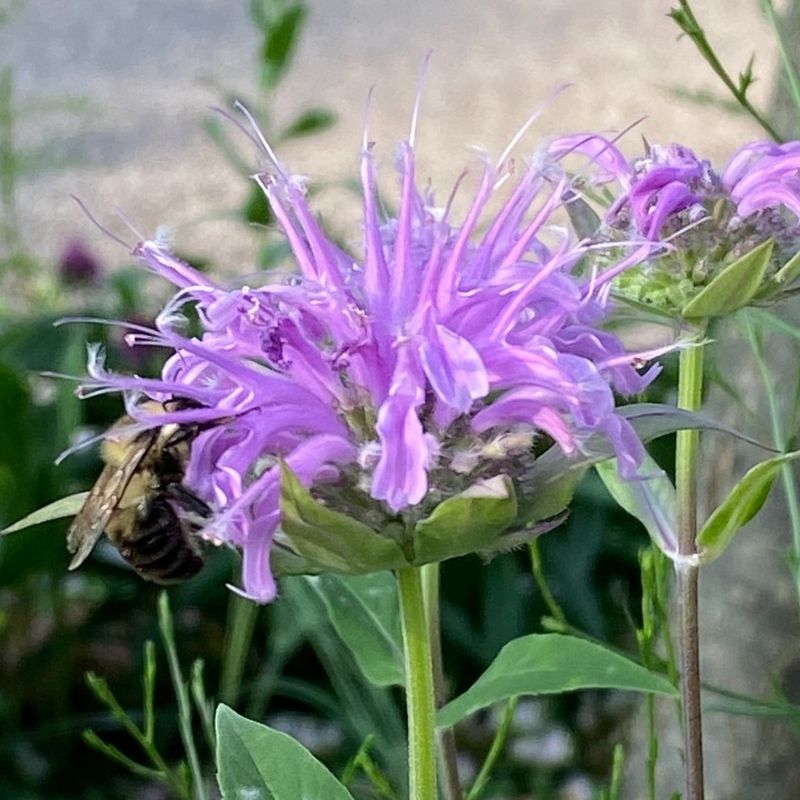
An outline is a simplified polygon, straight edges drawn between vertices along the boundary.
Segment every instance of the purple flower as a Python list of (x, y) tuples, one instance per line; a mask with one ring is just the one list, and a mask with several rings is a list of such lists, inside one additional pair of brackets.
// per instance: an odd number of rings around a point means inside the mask
[(708, 209), (723, 193), (720, 179), (707, 160), (701, 159), (691, 150), (679, 144), (649, 146), (646, 154), (629, 164), (613, 143), (600, 135), (573, 135), (556, 141), (550, 151), (561, 156), (574, 152), (589, 157), (591, 164), (591, 179), (594, 184), (618, 181), (620, 188), (606, 214), (606, 220), (613, 227), (629, 231), (633, 235), (656, 242), (708, 215)]
[(737, 205), (738, 215), (743, 218), (764, 210), (782, 207), (788, 210), (796, 219), (800, 219), (800, 142), (796, 141), (780, 144), (757, 140), (740, 148), (731, 160), (722, 175), (723, 185)]
[(87, 247), (83, 241), (77, 238), (73, 238), (68, 241), (63, 250), (59, 260), (59, 274), (63, 283), (69, 285), (83, 285), (96, 283), (99, 279), (102, 271), (100, 263)]
[[(268, 557), (279, 521), (280, 461), (285, 460), (302, 483), (335, 504), (342, 484), (359, 493), (387, 519), (428, 510), (447, 494), (465, 489), (477, 478), (510, 469), (508, 453), (532, 459), (532, 444), (551, 441), (568, 453), (580, 450), (598, 433), (611, 440), (624, 474), (633, 477), (644, 451), (628, 422), (616, 413), (613, 392), (640, 393), (658, 373), (658, 366), (639, 375), (637, 355), (628, 353), (615, 335), (597, 329), (607, 312), (609, 282), (615, 274), (646, 257), (650, 246), (640, 248), (601, 274), (576, 279), (573, 269), (588, 251), (553, 222), (568, 181), (556, 158), (542, 153), (515, 176), (512, 163), (482, 163), (479, 184), (464, 219), (456, 223), (449, 206), (438, 207), (430, 190), (417, 188), (413, 140), (399, 147), (400, 198), (396, 217), (381, 216), (372, 145), (363, 146), (360, 165), (364, 220), (363, 253), (354, 258), (323, 233), (309, 208), (303, 182), (271, 158), (271, 169), (257, 177), (292, 249), (299, 274), (288, 281), (228, 291), (180, 261), (158, 242), (142, 242), (133, 251), (144, 263), (179, 287), (151, 331), (139, 328), (129, 335), (134, 342), (172, 349), (159, 380), (109, 374), (97, 357), (90, 362), (87, 391), (124, 390), (129, 412), (145, 426), (174, 422), (214, 422), (195, 439), (185, 482), (216, 511), (207, 535), (242, 547), (244, 595), (267, 602), (276, 594)], [(200, 405), (153, 417), (135, 404), (139, 396), (191, 398)], [(181, 333), (182, 305), (194, 303), (203, 331), (197, 339)]]

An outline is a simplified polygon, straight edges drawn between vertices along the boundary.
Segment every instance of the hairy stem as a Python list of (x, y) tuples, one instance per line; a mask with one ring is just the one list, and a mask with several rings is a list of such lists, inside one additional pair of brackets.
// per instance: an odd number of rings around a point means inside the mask
[(433, 667), (421, 577), (421, 567), (406, 567), (398, 570), (398, 581), (401, 611), (406, 682), (406, 700), (408, 727), (409, 776), (409, 796), (415, 800), (437, 800), (435, 705)]
[[(699, 432), (695, 430), (680, 430), (677, 435), (676, 460), (676, 483), (678, 514), (679, 558), (676, 562), (677, 582), (680, 610), (681, 685), (686, 774), (685, 800), (703, 800), (704, 792), (698, 620), (698, 567), (690, 561), (696, 552), (697, 514), (697, 458), (699, 446)], [(703, 373), (703, 345), (685, 348), (680, 354), (678, 401), (679, 407), (692, 411), (698, 410), (701, 404)]]

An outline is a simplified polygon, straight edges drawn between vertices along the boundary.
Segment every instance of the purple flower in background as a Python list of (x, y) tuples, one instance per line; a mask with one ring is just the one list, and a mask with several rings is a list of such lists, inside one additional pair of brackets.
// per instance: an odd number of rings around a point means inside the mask
[(749, 144), (737, 151), (724, 171), (715, 170), (711, 163), (680, 144), (648, 146), (646, 154), (628, 163), (613, 141), (595, 134), (578, 134), (554, 141), (549, 152), (560, 159), (576, 153), (589, 161), (573, 180), (573, 191), (582, 187), (602, 187), (607, 201), (596, 237), (602, 241), (647, 241), (668, 243), (669, 249), (653, 250), (654, 261), (626, 273), (617, 284), (621, 292), (640, 301), (669, 310), (684, 308), (700, 287), (707, 285), (721, 269), (767, 241), (773, 242), (760, 299), (777, 297), (784, 288), (785, 275), (773, 282), (780, 268), (800, 250), (800, 141), (780, 145), (762, 141)]
[(649, 146), (645, 155), (628, 163), (614, 143), (598, 134), (568, 136), (553, 143), (550, 152), (560, 156), (578, 152), (590, 159), (590, 180), (594, 185), (618, 181), (620, 188), (606, 214), (606, 220), (610, 226), (652, 241), (660, 240), (709, 215), (708, 207), (724, 194), (721, 181), (707, 160), (701, 159), (690, 149), (679, 144)]
[[(789, 229), (794, 233), (800, 219), (800, 141), (777, 144), (766, 141), (752, 142), (740, 148), (721, 172), (714, 169), (708, 160), (699, 158), (693, 151), (679, 144), (649, 146), (646, 155), (628, 162), (612, 141), (595, 134), (579, 134), (555, 140), (549, 151), (558, 158), (575, 152), (590, 160), (588, 181), (593, 184), (607, 184), (616, 180), (620, 187), (607, 211), (606, 220), (610, 225), (650, 240), (662, 239), (705, 218), (730, 238), (745, 229), (750, 232), (757, 227), (761, 230), (761, 242), (773, 234), (779, 241)], [(763, 223), (770, 219), (773, 227), (769, 230)]]
[(66, 243), (59, 260), (59, 272), (62, 282), (67, 285), (84, 285), (96, 283), (99, 279), (102, 271), (101, 265), (95, 255), (90, 251), (82, 240), (77, 238), (72, 238)]
[(793, 213), (795, 217), (800, 218), (800, 142), (795, 141), (780, 145), (771, 142), (757, 141), (744, 146), (734, 155), (722, 175), (723, 184), (737, 204), (738, 214), (743, 217), (768, 208), (783, 206)]
[[(630, 252), (602, 273), (576, 279), (573, 268), (588, 252), (553, 221), (568, 181), (556, 158), (542, 153), (517, 174), (505, 155), (497, 166), (483, 159), (477, 187), (464, 219), (455, 221), (450, 206), (438, 207), (430, 190), (417, 188), (413, 136), (399, 148), (400, 197), (396, 216), (385, 218), (380, 211), (372, 146), (365, 142), (360, 161), (364, 223), (362, 252), (357, 258), (343, 251), (321, 230), (307, 202), (303, 180), (286, 172), (263, 143), (272, 166), (257, 178), (290, 244), (299, 275), (287, 281), (228, 291), (174, 257), (161, 243), (143, 241), (133, 251), (146, 265), (176, 285), (179, 291), (150, 330), (139, 328), (129, 335), (134, 342), (172, 349), (159, 380), (109, 374), (98, 357), (91, 359), (86, 391), (124, 390), (129, 412), (145, 426), (176, 422), (213, 422), (194, 441), (185, 483), (216, 511), (207, 536), (239, 546), (243, 552), (243, 594), (265, 603), (276, 594), (268, 557), (279, 521), (280, 461), (284, 460), (302, 483), (335, 503), (340, 484), (358, 492), (388, 519), (430, 507), (482, 477), (505, 470), (514, 458), (533, 459), (533, 446), (551, 441), (568, 453), (585, 449), (591, 436), (602, 435), (612, 442), (623, 475), (634, 476), (643, 455), (642, 445), (627, 421), (615, 412), (614, 389), (625, 395), (641, 392), (657, 374), (658, 366), (640, 375), (641, 356), (627, 352), (617, 337), (598, 328), (607, 312), (609, 281), (648, 254), (649, 244)], [(175, 396), (194, 400), (199, 405), (151, 417), (135, 404), (141, 394), (160, 400)], [(182, 305), (194, 303), (203, 332), (194, 339), (181, 333)]]

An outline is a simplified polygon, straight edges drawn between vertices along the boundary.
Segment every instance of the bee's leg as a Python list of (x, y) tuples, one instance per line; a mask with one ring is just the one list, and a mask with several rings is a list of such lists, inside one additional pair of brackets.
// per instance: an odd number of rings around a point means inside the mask
[(167, 484), (164, 490), (164, 494), (175, 501), (184, 509), (195, 513), (203, 517), (211, 517), (213, 513), (211, 508), (202, 500), (180, 483), (175, 482)]

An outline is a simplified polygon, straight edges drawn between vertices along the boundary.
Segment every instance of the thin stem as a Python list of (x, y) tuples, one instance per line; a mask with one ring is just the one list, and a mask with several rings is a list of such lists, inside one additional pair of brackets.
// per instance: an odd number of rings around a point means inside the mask
[(167, 593), (163, 591), (159, 598), (158, 607), (159, 625), (167, 655), (169, 668), (178, 705), (180, 734), (187, 756), (192, 777), (194, 800), (206, 800), (206, 790), (194, 737), (192, 721), (192, 713), (188, 687), (182, 675), (175, 645), (174, 631)]
[[(774, 381), (764, 356), (761, 338), (749, 314), (745, 322), (746, 331), (762, 380), (769, 407), (773, 444), (782, 454), (788, 451), (788, 438), (781, 423), (781, 415), (778, 398), (775, 390)], [(800, 600), (800, 502), (795, 477), (795, 469), (792, 463), (786, 462), (781, 467), (781, 476), (787, 503), (792, 533), (792, 571), (798, 597)]]
[(476, 778), (467, 795), (465, 800), (476, 800), (482, 793), (486, 786), (497, 761), (504, 748), (510, 730), (519, 697), (513, 696), (506, 703), (501, 720), (487, 755)]
[[(436, 708), (441, 708), (447, 701), (443, 664), (439, 607), (440, 565), (435, 562), (422, 566), (422, 582), (432, 662), (435, 700)], [(454, 732), (451, 727), (437, 730), (440, 779), (445, 800), (462, 800), (463, 794), (458, 774), (457, 763), (457, 752)]]
[[(698, 567), (684, 559), (676, 563), (677, 581), (680, 608), (681, 686), (686, 767), (686, 800), (703, 800), (704, 792), (698, 620)], [(676, 486), (678, 513), (679, 554), (684, 557), (690, 556), (696, 552), (697, 514), (697, 458), (699, 446), (699, 432), (694, 430), (680, 430), (677, 435), (676, 456)], [(700, 408), (702, 396), (703, 366), (703, 346), (699, 345), (681, 350), (679, 367), (678, 407), (695, 412)], [(705, 331), (698, 331), (699, 340)]]
[(538, 539), (532, 539), (529, 544), (532, 570), (534, 579), (550, 614), (560, 625), (565, 626), (568, 624), (564, 613), (553, 596), (546, 579), (544, 573), (538, 541)]
[(406, 700), (408, 724), (409, 777), (410, 797), (414, 800), (437, 800), (435, 713), (435, 700), (432, 661), (423, 594), (420, 567), (406, 567), (398, 570), (398, 581), (401, 611), (406, 682)]
[(219, 695), (221, 702), (234, 707), (239, 697), (243, 671), (252, 640), (255, 623), (259, 607), (253, 602), (230, 592), (226, 633), (226, 641), (224, 649), (224, 658), (221, 671)]
[(782, 138), (769, 122), (750, 102), (746, 96), (747, 89), (753, 80), (750, 70), (750, 65), (740, 76), (740, 84), (736, 84), (725, 69), (709, 42), (692, 9), (688, 0), (679, 0), (679, 8), (675, 8), (670, 11), (669, 15), (694, 43), (698, 51), (745, 111), (750, 114), (767, 133), (771, 138), (780, 143)]
[(796, 117), (796, 123), (800, 123), (800, 79), (789, 51), (783, 29), (786, 27), (785, 20), (778, 20), (772, 0), (761, 0), (761, 5), (771, 26), (781, 54), (781, 58), (794, 108)]

